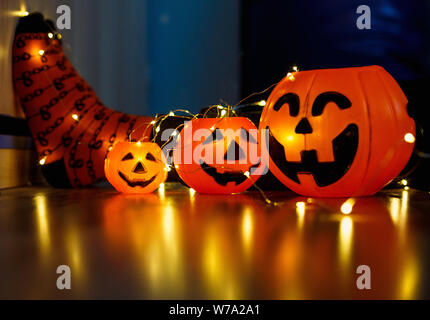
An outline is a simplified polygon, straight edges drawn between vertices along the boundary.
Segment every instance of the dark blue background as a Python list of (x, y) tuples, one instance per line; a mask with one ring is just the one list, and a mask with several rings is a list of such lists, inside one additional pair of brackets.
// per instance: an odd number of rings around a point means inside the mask
[[(430, 41), (430, 2), (423, 0), (374, 0), (370, 1), (340, 0), (319, 1), (311, 0), (304, 1), (296, 0), (272, 0), (266, 1), (252, 0), (243, 2), (243, 48), (244, 52), (242, 94), (246, 94), (263, 88), (280, 79), (295, 63), (303, 70), (323, 68), (374, 65), (373, 64), (384, 66), (397, 80), (408, 80), (428, 77), (430, 73), (429, 45)], [(359, 30), (356, 25), (357, 18), (361, 15), (356, 12), (358, 5), (368, 5), (371, 10), (371, 30)]]

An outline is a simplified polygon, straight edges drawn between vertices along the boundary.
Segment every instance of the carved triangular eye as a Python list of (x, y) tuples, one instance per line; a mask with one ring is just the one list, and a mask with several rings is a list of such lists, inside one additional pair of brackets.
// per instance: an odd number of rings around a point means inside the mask
[(125, 155), (122, 159), (122, 161), (134, 159), (133, 155), (131, 155), (133, 154), (129, 152), (129, 153)]
[(155, 157), (150, 153), (147, 153), (146, 158), (146, 160), (152, 161), (156, 161)]
[(224, 138), (223, 134), (222, 134), (221, 130), (217, 129), (215, 129), (212, 133), (212, 134), (201, 144), (204, 145), (214, 142), (216, 140), (220, 140)]
[(241, 129), (241, 138), (245, 140), (246, 142), (255, 144), (258, 142), (255, 139), (246, 129), (242, 128)]

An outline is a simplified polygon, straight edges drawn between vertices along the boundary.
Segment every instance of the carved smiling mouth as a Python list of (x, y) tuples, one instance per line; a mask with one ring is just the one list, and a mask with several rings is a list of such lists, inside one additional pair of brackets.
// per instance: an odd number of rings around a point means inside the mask
[(156, 176), (156, 175), (151, 178), (152, 179), (146, 180), (130, 181), (123, 173), (119, 171), (118, 173), (119, 175), (128, 185), (129, 186), (133, 188), (138, 186), (143, 188), (147, 186), (155, 180)]
[(268, 126), (265, 128), (269, 130), (269, 153), (272, 160), (275, 164), (282, 172), (286, 176), (300, 185), (298, 174), (312, 174), (316, 184), (320, 187), (323, 187), (332, 184), (342, 178), (349, 169), (355, 157), (358, 146), (358, 127), (354, 124), (350, 124), (332, 141), (334, 160), (333, 162), (318, 162), (317, 150), (305, 150), (301, 151), (301, 162), (291, 162), (286, 160), (283, 145), (279, 143), (273, 135)]
[[(238, 171), (219, 173), (216, 168), (211, 166), (204, 162), (200, 164), (200, 167), (209, 175), (220, 185), (225, 186), (230, 182), (234, 182), (236, 186), (244, 182), (247, 178), (242, 171)], [(252, 166), (248, 169), (251, 170), (252, 168), (256, 168), (259, 166), (260, 162), (259, 160), (255, 165)]]

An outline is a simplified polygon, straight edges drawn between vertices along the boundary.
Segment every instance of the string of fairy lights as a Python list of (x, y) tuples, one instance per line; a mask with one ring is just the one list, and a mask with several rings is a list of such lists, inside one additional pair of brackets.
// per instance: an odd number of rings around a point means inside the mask
[[(234, 105), (229, 105), (225, 106), (218, 104), (209, 106), (203, 114), (192, 114), (189, 110), (183, 109), (179, 109), (171, 111), (166, 115), (158, 116), (152, 121), (145, 130), (145, 133), (150, 125), (155, 126), (153, 130), (155, 133), (151, 141), (154, 142), (160, 132), (163, 122), (170, 117), (177, 116), (178, 111), (185, 113), (189, 116), (178, 116), (188, 120), (196, 119), (200, 116), (205, 119), (210, 112), (210, 111), (215, 109), (217, 113), (216, 119), (220, 119), (216, 123), (211, 126), (210, 131), (214, 131), (217, 123), (228, 117), (234, 116), (234, 117), (238, 116), (235, 110), (235, 108), (239, 106), (247, 100), (254, 96), (263, 94), (278, 84), (280, 82), (276, 82), (260, 92), (253, 93), (241, 100)], [(284, 202), (279, 202), (271, 200), (260, 187), (256, 184), (249, 171), (246, 171), (241, 173), (248, 179), (252, 181), (252, 186), (257, 189), (265, 201), (268, 205), (277, 206), (282, 204)], [(182, 123), (174, 129), (170, 137), (161, 147), (162, 148), (171, 141), (171, 139), (177, 136), (180, 128), (185, 125)], [(291, 81), (295, 81), (294, 73), (299, 71), (297, 66), (293, 66), (290, 72), (287, 73), (287, 78)], [(266, 104), (266, 100), (259, 100), (261, 101), (251, 103), (248, 105), (258, 106), (263, 108)], [(173, 167), (178, 171), (178, 166), (165, 163), (165, 170), (169, 172), (171, 171)], [(221, 169), (225, 169), (224, 165), (216, 165), (215, 167)], [(193, 171), (186, 171), (189, 173), (205, 169), (199, 168)], [(170, 151), (174, 151), (176, 147), (173, 147)], [(133, 129), (137, 130), (138, 128)]]
[[(161, 132), (161, 127), (166, 120), (170, 117), (183, 118), (185, 122), (199, 118), (206, 118), (211, 111), (216, 110), (217, 112), (216, 118), (221, 121), (225, 118), (238, 116), (235, 110), (240, 105), (254, 96), (264, 94), (280, 82), (276, 82), (260, 92), (253, 93), (241, 100), (234, 105), (229, 105), (225, 106), (218, 104), (209, 106), (203, 114), (194, 114), (186, 109), (179, 109), (173, 110), (166, 114), (162, 115), (156, 115), (154, 119), (146, 126), (143, 136), (135, 142), (139, 145), (149, 137), (145, 134), (152, 129), (152, 137), (150, 141), (153, 143)], [(282, 204), (282, 202), (276, 202), (269, 199), (261, 188), (255, 182), (252, 178), (249, 171), (243, 172), (247, 179), (253, 180), (253, 185), (260, 193), (267, 204), (276, 205)], [(61, 40), (63, 36), (48, 24), (46, 24), (51, 31), (47, 35), (50, 40)], [(161, 147), (162, 148), (179, 134), (179, 130), (185, 125), (183, 123), (175, 127), (170, 137)], [(295, 81), (295, 74), (300, 71), (297, 66), (293, 66), (290, 71), (286, 73), (286, 78), (291, 81)], [(406, 133), (403, 140), (409, 143), (414, 143), (416, 138), (412, 133)], [(398, 183), (405, 190), (409, 190), (409, 183), (407, 179), (401, 179)], [(250, 103), (249, 105), (264, 107), (266, 104), (266, 100), (259, 101)], [(47, 47), (38, 51), (38, 54), (43, 57), (53, 42), (49, 42)], [(165, 163), (165, 170), (169, 172), (174, 168), (178, 171), (178, 166)], [(16, 11), (15, 15), (20, 17), (29, 16), (29, 11)], [(353, 204), (345, 202), (345, 208), (341, 211), (345, 213), (352, 209)], [(428, 153), (417, 151), (416, 154), (421, 158), (430, 158)], [(48, 156), (44, 155), (38, 162), (42, 166), (46, 164)], [(79, 114), (73, 113), (71, 116), (74, 121), (80, 122)], [(128, 138), (132, 142), (132, 136), (141, 126), (134, 128)], [(302, 204), (298, 202), (298, 210), (302, 210)], [(44, 73), (51, 84), (52, 82), (47, 73)], [(216, 124), (209, 128), (212, 132), (215, 128)], [(64, 102), (60, 99), (60, 103), (65, 107)], [(164, 183), (160, 187), (164, 192)], [(224, 168), (221, 164), (218, 168)], [(108, 152), (112, 147), (110, 145)], [(205, 170), (201, 168), (197, 170)], [(161, 158), (159, 160), (164, 162)], [(194, 191), (192, 188), (190, 192)], [(174, 150), (174, 146), (171, 150)]]
[[(157, 116), (148, 124), (147, 124), (142, 137), (136, 141), (137, 145), (141, 145), (141, 143), (147, 139), (146, 133), (152, 128), (153, 133), (151, 142), (154, 142), (160, 133), (162, 124), (170, 117), (176, 117), (183, 118), (185, 121), (200, 118), (206, 118), (211, 111), (216, 110), (217, 114), (215, 118), (220, 119), (209, 129), (213, 131), (217, 123), (225, 118), (238, 116), (235, 110), (235, 108), (253, 96), (263, 94), (278, 84), (278, 81), (262, 91), (253, 93), (240, 101), (237, 104), (224, 106), (220, 104), (210, 105), (203, 114), (194, 114), (186, 109), (179, 109), (173, 110), (164, 115)], [(243, 174), (246, 178), (251, 180), (254, 186), (260, 193), (267, 204), (274, 205), (278, 205), (282, 203), (276, 202), (269, 199), (261, 188), (257, 186), (252, 178), (249, 171), (245, 171)], [(46, 24), (50, 31), (47, 36), (52, 40), (61, 40), (62, 36), (61, 33), (56, 32), (49, 24)], [(170, 137), (161, 147), (162, 148), (174, 138), (178, 135), (179, 129), (185, 125), (182, 123), (174, 129)], [(38, 50), (38, 54), (43, 57), (54, 43), (50, 41), (47, 47)], [(288, 79), (294, 81), (294, 72), (298, 72), (298, 68), (294, 66), (291, 71), (287, 73)], [(261, 101), (250, 103), (249, 105), (259, 106), (263, 108), (266, 104), (266, 100), (259, 100)], [(173, 169), (178, 170), (178, 166), (165, 163), (165, 170), (169, 172)], [(38, 162), (42, 166), (46, 164), (48, 159), (48, 155), (44, 155)], [(75, 122), (80, 122), (79, 115), (74, 112), (71, 116)], [(138, 126), (132, 130), (128, 138), (130, 142), (134, 132), (142, 126)], [(48, 80), (52, 85), (52, 81), (47, 73), (44, 73)], [(215, 167), (223, 169), (226, 168), (221, 165)], [(60, 100), (61, 105), (65, 108), (64, 102)], [(160, 185), (161, 190), (164, 190), (164, 184)], [(162, 158), (157, 160), (164, 162)], [(113, 148), (110, 146), (108, 150), (109, 151)], [(200, 168), (196, 170), (205, 170)], [(88, 128), (84, 128), (85, 132)], [(22, 16), (28, 15), (28, 13)]]
[[(214, 130), (218, 122), (231, 115), (238, 116), (234, 109), (235, 106), (212, 105), (202, 114), (192, 114), (189, 110), (179, 109), (171, 111), (166, 115), (158, 116), (147, 125), (146, 132), (152, 124), (154, 135), (150, 142), (154, 142), (160, 133), (162, 124), (170, 117), (178, 117), (190, 121), (190, 120), (199, 118), (199, 116), (206, 118), (208, 113), (212, 110), (217, 109), (217, 114), (216, 119), (220, 119), (210, 128), (210, 132)], [(253, 185), (259, 192), (267, 204), (277, 206), (283, 203), (270, 200), (263, 190), (255, 183), (249, 171), (242, 172), (246, 178), (251, 180)], [(169, 138), (161, 147), (161, 149), (174, 138), (177, 137), (180, 128), (184, 126), (183, 122), (175, 128)], [(179, 170), (178, 165), (165, 163), (161, 158), (156, 160), (160, 162), (164, 162), (166, 171), (169, 172), (174, 168), (178, 171)], [(257, 106), (264, 107), (267, 102), (264, 100), (263, 100), (249, 104)], [(206, 169), (199, 168), (192, 171), (187, 171), (187, 174)], [(160, 184), (161, 192), (164, 192), (164, 184)], [(139, 146), (145, 140), (142, 138), (137, 143)], [(223, 165), (217, 165), (216, 168), (226, 169)], [(179, 111), (187, 114), (187, 116), (178, 115)], [(175, 146), (174, 147), (166, 152), (175, 151)], [(190, 194), (196, 191), (190, 187)], [(250, 97), (248, 97), (239, 102), (241, 103)], [(136, 127), (133, 132), (140, 128)], [(129, 139), (131, 142), (131, 133)], [(254, 94), (261, 94), (262, 92)]]
[[(211, 111), (215, 109), (217, 112), (216, 119), (220, 119), (216, 123), (211, 126), (210, 131), (214, 131), (217, 124), (225, 118), (233, 116), (234, 117), (238, 116), (234, 108), (236, 108), (249, 99), (254, 96), (263, 94), (278, 84), (280, 82), (276, 82), (260, 92), (253, 93), (241, 100), (234, 105), (230, 105), (224, 106), (220, 104), (212, 105), (207, 108), (203, 114), (192, 114), (189, 110), (183, 109), (179, 109), (171, 111), (166, 115), (158, 116), (148, 125), (144, 132), (152, 125), (154, 134), (151, 141), (154, 142), (161, 130), (162, 123), (170, 117), (174, 117), (174, 116), (183, 118), (188, 121), (199, 118), (206, 118)], [(262, 189), (257, 186), (253, 180), (249, 171), (241, 172), (246, 178), (251, 180), (255, 188), (260, 192), (267, 204), (276, 205), (280, 203), (271, 201), (265, 194)], [(179, 129), (185, 125), (182, 123), (174, 129), (170, 137), (161, 147), (162, 148), (174, 138), (178, 135)], [(297, 66), (293, 66), (290, 72), (286, 73), (289, 80), (294, 81), (294, 73), (299, 71)], [(263, 108), (266, 104), (266, 100), (259, 100), (261, 101), (250, 103), (249, 105), (259, 106)], [(166, 168), (165, 170), (169, 172), (174, 168), (178, 171), (178, 166), (165, 163)], [(178, 111), (187, 114), (187, 116), (177, 116)], [(217, 165), (216, 168), (221, 169), (225, 169), (224, 165)], [(169, 152), (175, 150), (174, 146), (171, 150), (166, 150)], [(205, 169), (200, 168), (195, 170), (196, 171)], [(187, 173), (194, 173), (192, 171)], [(138, 126), (134, 131), (138, 129)]]

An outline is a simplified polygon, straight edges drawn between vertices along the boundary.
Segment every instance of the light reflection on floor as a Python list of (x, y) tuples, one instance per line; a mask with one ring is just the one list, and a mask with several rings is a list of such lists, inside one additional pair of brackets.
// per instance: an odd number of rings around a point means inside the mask
[[(200, 195), (178, 185), (167, 184), (162, 192), (143, 196), (119, 194), (110, 189), (58, 190), (47, 188), (26, 188), (3, 191), (0, 200), (0, 254), (3, 258), (0, 267), (0, 298), (136, 298), (251, 299), (368, 298), (399, 299), (430, 298), (430, 284), (428, 275), (430, 251), (430, 209), (429, 194), (413, 190), (386, 191), (374, 197), (347, 199), (310, 199), (283, 193), (270, 193), (272, 199), (285, 201), (282, 206), (268, 207), (256, 193), (228, 196)], [(69, 293), (55, 289), (56, 267), (61, 264), (69, 265), (72, 272), (72, 289)], [(356, 289), (356, 268), (363, 263), (371, 268), (372, 290)]]

